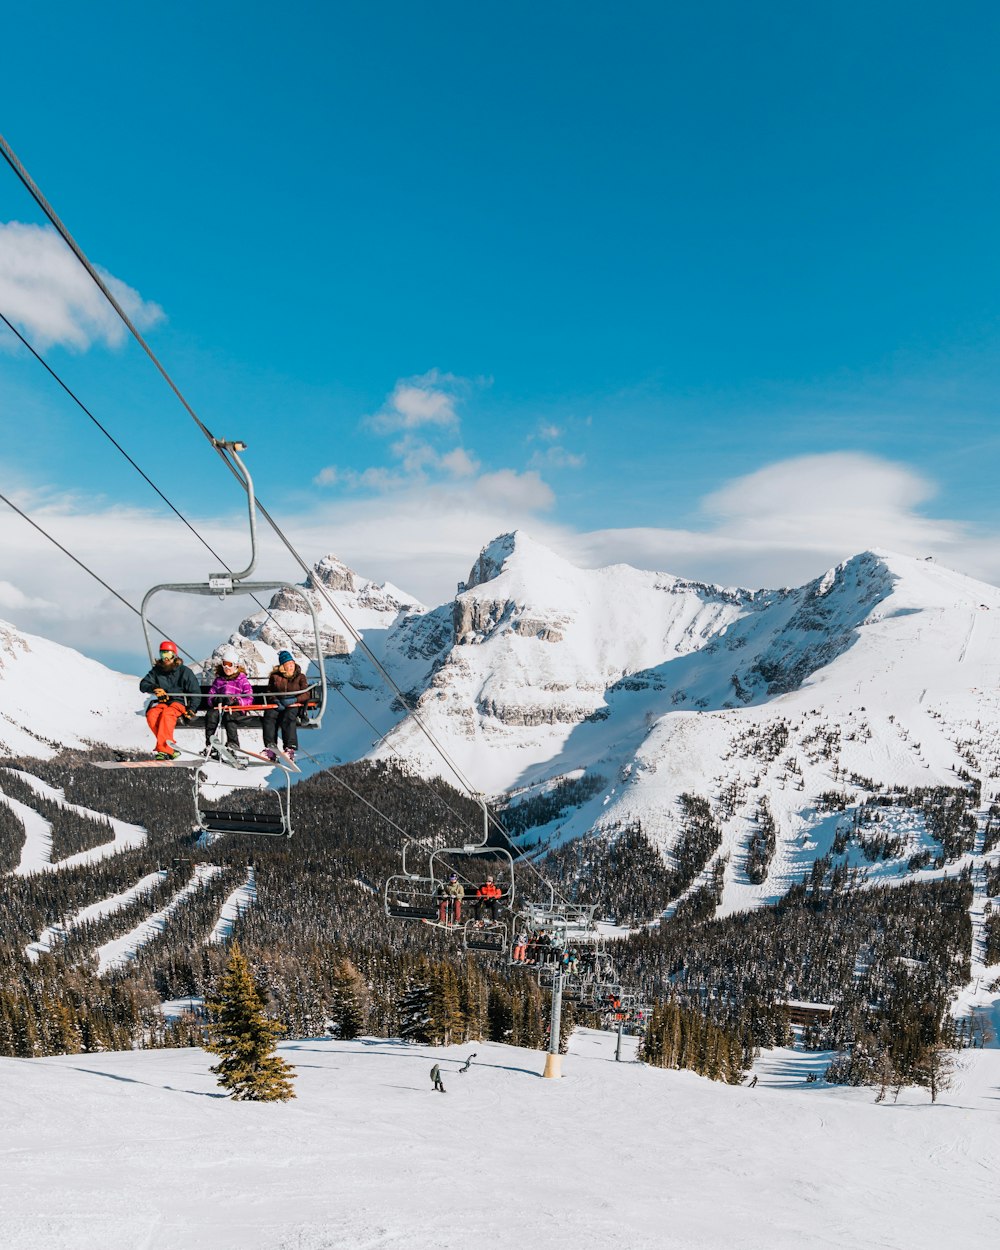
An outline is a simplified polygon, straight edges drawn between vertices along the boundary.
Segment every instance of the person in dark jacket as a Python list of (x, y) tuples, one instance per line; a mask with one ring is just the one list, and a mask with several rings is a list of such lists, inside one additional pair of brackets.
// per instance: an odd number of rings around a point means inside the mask
[(289, 651), (283, 650), (278, 653), (278, 663), (269, 676), (266, 702), (279, 705), (265, 711), (263, 715), (263, 726), (264, 754), (274, 760), (279, 730), (284, 752), (292, 762), (298, 747), (297, 736), (297, 723), (300, 712), (307, 703), (309, 698), (307, 678)]
[(201, 703), (201, 689), (197, 678), (179, 657), (177, 644), (169, 639), (160, 643), (159, 656), (150, 671), (139, 681), (140, 692), (152, 695), (154, 701), (147, 706), (146, 713), (147, 722), (156, 739), (154, 755), (159, 759), (176, 759), (181, 754), (172, 738), (179, 718), (193, 716)]

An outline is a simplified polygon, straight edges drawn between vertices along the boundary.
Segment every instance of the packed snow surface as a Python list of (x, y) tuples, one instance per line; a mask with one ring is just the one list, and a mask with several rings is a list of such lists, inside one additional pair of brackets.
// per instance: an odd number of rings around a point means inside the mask
[[(904, 1091), (897, 1103), (874, 1104), (872, 1091), (806, 1083), (809, 1072), (822, 1072), (829, 1057), (782, 1049), (761, 1056), (757, 1088), (723, 1086), (687, 1073), (649, 1069), (632, 1061), (634, 1044), (626, 1040), (622, 1063), (614, 1062), (614, 1036), (581, 1030), (574, 1037), (562, 1080), (540, 1080), (541, 1053), (482, 1043), (444, 1049), (388, 1041), (311, 1039), (285, 1043), (280, 1050), (296, 1068), (297, 1100), (284, 1104), (234, 1103), (220, 1094), (200, 1049), (0, 1060), (1, 1243), (19, 1250), (450, 1250), (517, 1248), (521, 1250), (800, 1250), (807, 1247), (895, 1250), (994, 1247), (1000, 1238), (997, 1210), (1000, 1049), (964, 1051), (956, 1084), (932, 1106), (924, 1091)], [(433, 1093), (428, 1071), (440, 1061), (447, 1094)], [(473, 1050), (477, 1056), (467, 1075), (456, 1070)]]

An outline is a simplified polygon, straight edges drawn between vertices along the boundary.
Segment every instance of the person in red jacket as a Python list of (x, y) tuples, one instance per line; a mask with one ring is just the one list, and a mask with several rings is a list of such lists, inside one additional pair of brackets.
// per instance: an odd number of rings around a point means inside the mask
[(485, 883), (477, 889), (474, 904), (475, 915), (477, 920), (481, 920), (484, 911), (488, 911), (490, 919), (495, 921), (498, 901), (502, 896), (502, 890), (495, 884), (493, 875), (488, 875)]

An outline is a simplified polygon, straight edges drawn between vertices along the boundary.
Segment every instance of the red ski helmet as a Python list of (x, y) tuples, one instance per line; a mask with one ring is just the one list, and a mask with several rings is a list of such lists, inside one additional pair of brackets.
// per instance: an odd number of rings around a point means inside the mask
[(159, 650), (161, 654), (168, 652), (177, 655), (179, 651), (177, 644), (174, 642), (169, 640), (165, 640), (160, 643)]

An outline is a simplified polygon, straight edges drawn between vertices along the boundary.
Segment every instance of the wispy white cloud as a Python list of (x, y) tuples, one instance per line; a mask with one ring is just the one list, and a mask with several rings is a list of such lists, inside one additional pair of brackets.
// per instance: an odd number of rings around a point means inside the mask
[(368, 418), (369, 425), (378, 433), (389, 433), (401, 430), (412, 430), (426, 426), (457, 427), (459, 419), (456, 407), (459, 397), (468, 389), (468, 383), (452, 374), (433, 369), (422, 375), (399, 380), (379, 411)]
[(56, 610), (56, 605), (49, 600), (27, 595), (19, 588), (4, 580), (0, 580), (0, 610), (24, 610), (29, 609), (51, 611)]
[(440, 457), (440, 464), (446, 471), (455, 477), (462, 478), (473, 476), (480, 467), (479, 462), (462, 447), (457, 447), (448, 453)]
[(694, 577), (751, 587), (795, 584), (856, 553), (875, 546), (913, 555), (932, 554), (986, 580), (1000, 580), (1000, 556), (986, 536), (978, 536), (959, 521), (925, 515), (921, 510), (935, 495), (934, 484), (904, 464), (853, 451), (793, 458), (772, 464), (724, 484), (701, 501), (705, 527), (694, 530), (645, 528), (609, 529), (571, 536), (566, 547), (585, 563), (603, 563), (618, 560)]
[(577, 469), (584, 467), (586, 463), (586, 456), (580, 453), (575, 453), (560, 445), (553, 445), (543, 451), (539, 450), (533, 453), (530, 462), (531, 467), (536, 469), (553, 468), (560, 469), (564, 468)]
[[(40, 349), (56, 344), (82, 351), (99, 342), (118, 347), (127, 332), (118, 316), (68, 247), (51, 228), (11, 221), (0, 225), (0, 308)], [(103, 269), (99, 272), (128, 315), (140, 329), (147, 330), (165, 318), (161, 306), (143, 299), (137, 291)]]
[[(332, 498), (297, 514), (281, 516), (282, 525), (309, 561), (333, 551), (364, 576), (393, 582), (429, 605), (449, 600), (481, 547), (500, 533), (520, 527), (570, 560), (589, 567), (621, 562), (723, 584), (755, 587), (799, 584), (855, 553), (876, 545), (914, 555), (929, 555), (968, 574), (1000, 585), (1000, 543), (997, 535), (975, 531), (951, 519), (926, 515), (934, 487), (906, 465), (853, 452), (784, 460), (723, 484), (704, 499), (702, 528), (622, 527), (580, 532), (558, 521), (554, 492), (537, 473), (508, 470), (450, 477), (417, 485), (401, 479), (379, 493)], [(133, 618), (11, 512), (0, 514), (0, 607), (16, 625), (92, 653), (140, 649), (138, 626)], [(151, 580), (150, 553), (155, 551), (156, 581), (191, 580), (206, 575), (214, 563), (173, 518), (101, 505), (79, 498), (54, 503), (23, 496), (24, 504), (63, 542), (137, 604)], [(234, 628), (252, 604), (163, 596), (153, 614), (193, 652), (203, 654)], [(231, 551), (244, 524), (241, 517), (198, 516), (191, 519), (221, 553)], [(262, 575), (299, 579), (299, 572), (264, 527), (259, 568)], [(368, 489), (387, 483), (368, 478)]]

